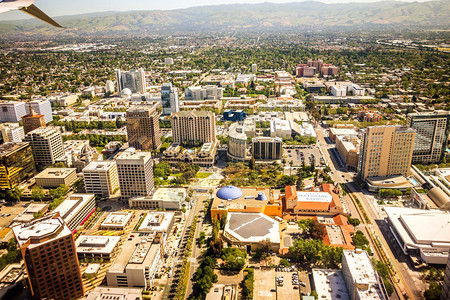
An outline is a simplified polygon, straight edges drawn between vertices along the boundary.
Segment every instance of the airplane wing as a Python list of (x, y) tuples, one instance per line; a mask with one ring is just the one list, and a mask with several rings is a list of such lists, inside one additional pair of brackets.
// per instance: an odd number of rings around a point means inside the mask
[(43, 21), (47, 23), (56, 27), (63, 28), (63, 27), (43, 12), (33, 4), (32, 5), (19, 9), (22, 11)]
[(45, 22), (56, 27), (64, 28), (43, 12), (32, 3), (36, 0), (0, 0), (0, 13), (2, 13), (10, 11), (19, 10), (24, 12)]

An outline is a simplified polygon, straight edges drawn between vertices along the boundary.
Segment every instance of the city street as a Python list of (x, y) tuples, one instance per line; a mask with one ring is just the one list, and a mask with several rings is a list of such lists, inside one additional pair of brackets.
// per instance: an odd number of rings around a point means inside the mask
[[(420, 299), (422, 289), (418, 286), (418, 282), (409, 273), (410, 267), (407, 262), (411, 260), (398, 252), (397, 251), (395, 256), (392, 252), (393, 242), (388, 243), (385, 237), (389, 235), (387, 226), (385, 226), (384, 217), (379, 207), (375, 207), (374, 202), (368, 198), (368, 192), (360, 187), (355, 181), (356, 172), (347, 172), (345, 167), (338, 154), (334, 144), (331, 144), (324, 129), (320, 127), (316, 129), (318, 140), (317, 142), (327, 163), (331, 169), (331, 175), (334, 181), (338, 183), (345, 183), (354, 196), (360, 199), (361, 203), (369, 218), (371, 225), (366, 225), (363, 216), (359, 213), (357, 208), (349, 196), (344, 196), (343, 200), (350, 213), (353, 217), (358, 217), (361, 221), (361, 225), (356, 228), (362, 230), (368, 238), (372, 232), (379, 239), (383, 250), (394, 265), (400, 280), (400, 284), (404, 290), (409, 299)], [(376, 251), (376, 246), (373, 240), (369, 238), (371, 248)], [(379, 259), (377, 252), (375, 251), (374, 255)], [(403, 299), (402, 295), (399, 299)]]

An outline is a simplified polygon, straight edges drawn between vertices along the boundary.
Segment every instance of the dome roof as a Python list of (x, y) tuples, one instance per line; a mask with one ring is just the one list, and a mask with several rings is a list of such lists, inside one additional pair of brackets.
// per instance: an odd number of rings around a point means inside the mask
[(93, 149), (90, 145), (87, 145), (83, 146), (83, 147), (80, 152), (80, 154), (84, 155), (89, 154), (91, 154), (95, 152), (94, 147)]
[(126, 97), (127, 96), (131, 96), (132, 93), (130, 89), (128, 88), (126, 88), (121, 91), (121, 95)]
[(243, 193), (241, 189), (234, 186), (225, 186), (218, 190), (216, 194), (218, 198), (225, 200), (232, 200), (237, 199), (243, 196)]

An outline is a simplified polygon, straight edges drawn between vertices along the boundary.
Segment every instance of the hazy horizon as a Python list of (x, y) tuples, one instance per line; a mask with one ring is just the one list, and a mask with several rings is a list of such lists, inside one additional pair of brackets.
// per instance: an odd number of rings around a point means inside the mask
[[(152, 0), (129, 0), (125, 3), (121, 0), (92, 0), (81, 0), (73, 1), (69, 3), (56, 0), (36, 0), (35, 5), (52, 17), (93, 13), (109, 12), (110, 11), (119, 12), (149, 10), (168, 10), (183, 9), (192, 7), (212, 5), (237, 4), (279, 3), (288, 3), (312, 1), (330, 4), (343, 3), (366, 3), (387, 1), (391, 0), (304, 0), (299, 1), (291, 0), (273, 0), (269, 1), (259, 0), (221, 0), (217, 1), (205, 0), (175, 0), (168, 2), (163, 2)], [(6, 21), (32, 18), (25, 13), (16, 11), (0, 14), (0, 21)], [(392, 0), (396, 2), (428, 2), (437, 0)]]

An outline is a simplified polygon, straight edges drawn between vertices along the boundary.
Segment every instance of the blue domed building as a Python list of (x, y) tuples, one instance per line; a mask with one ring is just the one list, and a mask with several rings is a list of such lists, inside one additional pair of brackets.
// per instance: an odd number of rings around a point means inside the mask
[(239, 198), (243, 196), (243, 193), (241, 189), (237, 187), (233, 186), (226, 186), (219, 189), (216, 194), (217, 197), (223, 200), (234, 200)]

